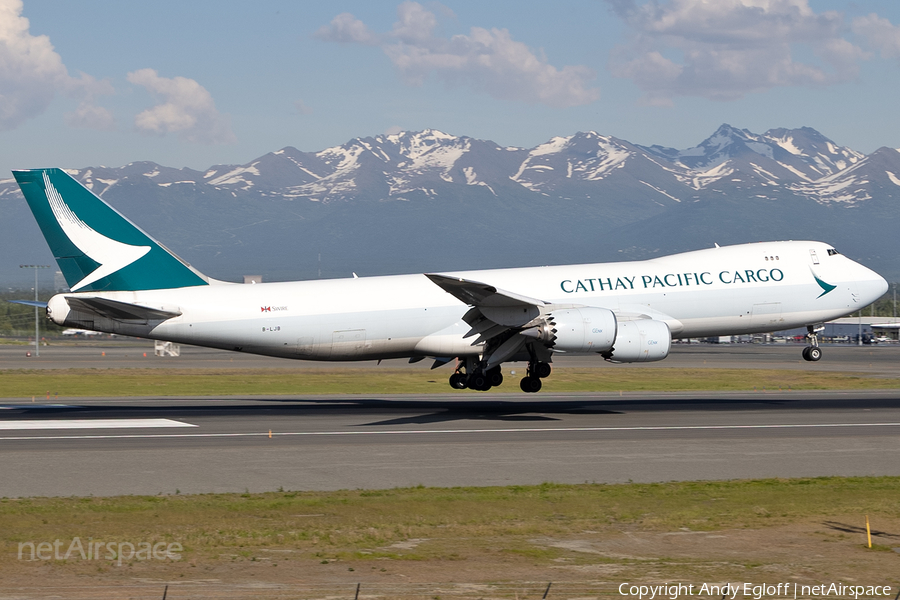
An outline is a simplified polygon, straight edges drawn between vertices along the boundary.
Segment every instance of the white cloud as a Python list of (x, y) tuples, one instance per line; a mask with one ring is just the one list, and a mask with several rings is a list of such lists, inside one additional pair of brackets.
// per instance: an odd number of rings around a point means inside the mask
[(867, 16), (855, 18), (852, 23), (853, 32), (865, 38), (867, 45), (880, 52), (881, 56), (885, 58), (900, 58), (900, 27), (895, 26), (888, 20), (873, 13)]
[(235, 137), (231, 129), (228, 117), (219, 113), (209, 92), (194, 80), (183, 77), (165, 78), (159, 76), (155, 70), (147, 68), (128, 73), (128, 82), (142, 86), (163, 101), (159, 104), (138, 114), (135, 118), (135, 125), (141, 132), (161, 134), (176, 133), (183, 139), (190, 142), (211, 143), (230, 143), (235, 141)]
[(66, 124), (74, 128), (82, 128), (102, 130), (112, 130), (116, 128), (114, 115), (107, 109), (95, 104), (95, 97), (105, 95), (111, 95), (115, 93), (113, 86), (107, 80), (97, 80), (93, 77), (85, 73), (81, 73), (80, 79), (70, 79), (70, 95), (82, 98), (75, 112), (65, 113)]
[(329, 25), (321, 27), (316, 33), (316, 37), (328, 41), (343, 43), (356, 43), (370, 45), (376, 45), (380, 42), (378, 36), (371, 32), (363, 22), (357, 19), (350, 13), (341, 13), (334, 18)]
[(64, 91), (68, 86), (70, 79), (60, 56), (55, 51), (47, 36), (32, 36), (29, 32), (29, 20), (21, 16), (23, 6), (21, 0), (0, 0), (0, 130), (12, 130), (26, 120), (37, 116), (44, 112), (58, 91)]
[(308, 115), (313, 113), (314, 111), (312, 108), (305, 104), (305, 103), (302, 99), (298, 99), (294, 104), (295, 109), (299, 115)]
[(439, 21), (435, 14), (416, 2), (406, 1), (398, 6), (398, 20), (389, 33), (379, 35), (371, 32), (363, 23), (348, 13), (339, 14), (330, 24), (316, 32), (319, 38), (331, 41), (379, 46), (390, 59), (409, 85), (421, 85), (430, 76), (435, 76), (449, 85), (465, 85), (500, 99), (539, 103), (556, 107), (566, 107), (588, 104), (599, 98), (599, 90), (589, 85), (595, 74), (585, 66), (567, 66), (557, 69), (522, 43), (513, 40), (508, 30), (473, 27), (467, 35), (457, 35), (447, 38), (433, 33)]
[[(699, 96), (717, 100), (733, 100), (752, 93), (785, 86), (823, 86), (855, 79), (858, 74), (860, 61), (867, 57), (863, 50), (843, 37), (847, 32), (842, 14), (832, 11), (815, 13), (805, 0), (672, 0), (667, 2), (652, 0), (638, 5), (635, 0), (608, 0), (613, 9), (631, 29), (632, 39), (614, 50), (610, 63), (613, 74), (633, 80), (645, 93), (645, 102), (657, 104), (669, 104), (674, 96)], [(798, 48), (811, 56), (806, 60), (798, 59), (794, 54)]]
[(46, 35), (31, 36), (29, 20), (22, 16), (23, 5), (21, 0), (0, 0), (0, 130), (12, 130), (27, 120), (42, 115), (59, 92), (80, 100), (79, 108), (65, 116), (66, 123), (74, 127), (105, 129), (114, 128), (114, 119), (108, 109), (94, 105), (96, 96), (113, 94), (114, 90), (108, 81), (99, 81), (83, 72), (79, 78), (70, 77), (61, 58)]
[(82, 128), (102, 130), (115, 130), (115, 119), (111, 112), (106, 108), (94, 105), (88, 102), (81, 102), (75, 111), (65, 115), (66, 124), (74, 128)]
[(402, 43), (425, 45), (430, 44), (433, 36), (433, 31), (437, 25), (437, 18), (435, 14), (424, 8), (421, 4), (411, 1), (405, 1), (398, 6), (397, 10), (399, 20), (393, 24), (391, 36)]

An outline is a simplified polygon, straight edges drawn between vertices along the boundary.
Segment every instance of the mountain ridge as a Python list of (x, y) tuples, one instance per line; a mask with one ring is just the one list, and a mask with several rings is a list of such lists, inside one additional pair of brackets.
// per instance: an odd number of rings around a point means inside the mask
[[(214, 165), (204, 170), (178, 169), (144, 161), (117, 167), (88, 167), (66, 171), (211, 277), (235, 280), (245, 273), (261, 273), (269, 280), (371, 274), (585, 262), (639, 258), (719, 244), (768, 239), (825, 238), (890, 278), (900, 279), (890, 236), (860, 236), (858, 231), (895, 230), (900, 218), (900, 151), (885, 146), (868, 155), (840, 146), (811, 127), (771, 129), (762, 134), (724, 124), (695, 147), (680, 149), (641, 145), (592, 131), (554, 137), (532, 148), (502, 146), (492, 141), (448, 134), (435, 129), (356, 138), (314, 153), (287, 146), (240, 165)], [(0, 247), (10, 264), (0, 267), (0, 280), (11, 282), (27, 280), (10, 262), (34, 263), (40, 246), (44, 262), (51, 260), (12, 178), (0, 180), (0, 201), (7, 217), (0, 221)]]

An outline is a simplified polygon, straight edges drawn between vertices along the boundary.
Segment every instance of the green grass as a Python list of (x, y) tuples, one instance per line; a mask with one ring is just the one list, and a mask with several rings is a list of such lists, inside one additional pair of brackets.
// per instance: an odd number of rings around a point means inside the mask
[(483, 553), (516, 555), (542, 564), (572, 553), (561, 549), (535, 547), (534, 538), (569, 536), (624, 529), (676, 531), (682, 528), (703, 531), (745, 528), (762, 529), (806, 519), (847, 521), (847, 515), (857, 516), (860, 524), (867, 513), (874, 523), (900, 518), (900, 477), (823, 478), (604, 485), (590, 484), (463, 488), (410, 488), (376, 491), (300, 492), (111, 497), (0, 499), (0, 556), (14, 557), (18, 542), (91, 537), (95, 540), (145, 540), (183, 543), (187, 560), (250, 560), (264, 549), (291, 549), (295, 557), (315, 560), (404, 561), (472, 559)]
[[(450, 369), (435, 371), (408, 369), (350, 369), (297, 370), (279, 369), (210, 370), (192, 369), (113, 369), (13, 370), (0, 371), (0, 398), (23, 398), (47, 395), (65, 397), (96, 396), (279, 395), (316, 394), (454, 393), (447, 384)], [(842, 372), (803, 372), (782, 370), (726, 369), (631, 369), (599, 368), (593, 369), (559, 368), (545, 382), (544, 390), (549, 392), (683, 391), (800, 390), (823, 389), (881, 389), (900, 388), (900, 378), (883, 378)], [(507, 376), (507, 381), (497, 391), (518, 392), (518, 378)]]

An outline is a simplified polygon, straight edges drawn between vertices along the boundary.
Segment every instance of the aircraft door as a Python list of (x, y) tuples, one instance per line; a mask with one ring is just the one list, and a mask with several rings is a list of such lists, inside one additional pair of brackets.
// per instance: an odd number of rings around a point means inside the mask
[(782, 306), (780, 302), (765, 303), (753, 304), (750, 323), (751, 327), (754, 331), (768, 328), (772, 331), (779, 329), (780, 325), (783, 321), (782, 316)]

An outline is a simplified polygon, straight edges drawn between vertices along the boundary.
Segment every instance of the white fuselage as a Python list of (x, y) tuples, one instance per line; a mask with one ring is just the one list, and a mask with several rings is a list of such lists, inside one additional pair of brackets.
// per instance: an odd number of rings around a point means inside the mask
[[(621, 318), (650, 318), (666, 322), (674, 338), (765, 332), (819, 323), (855, 312), (879, 298), (888, 287), (883, 277), (836, 252), (823, 242), (768, 242), (708, 249), (643, 261), (472, 271), (444, 274), (476, 281), (551, 304), (597, 307), (614, 311)], [(51, 318), (61, 324), (189, 344), (288, 358), (316, 360), (361, 360), (423, 356), (463, 356), (481, 353), (481, 348), (462, 336), (471, 328), (461, 319), (469, 308), (421, 274), (411, 275), (257, 284), (219, 284), (164, 290), (121, 292), (88, 292), (64, 296), (100, 297), (180, 313), (178, 317), (145, 325), (98, 319), (94, 323), (72, 322), (62, 294), (50, 300)]]

